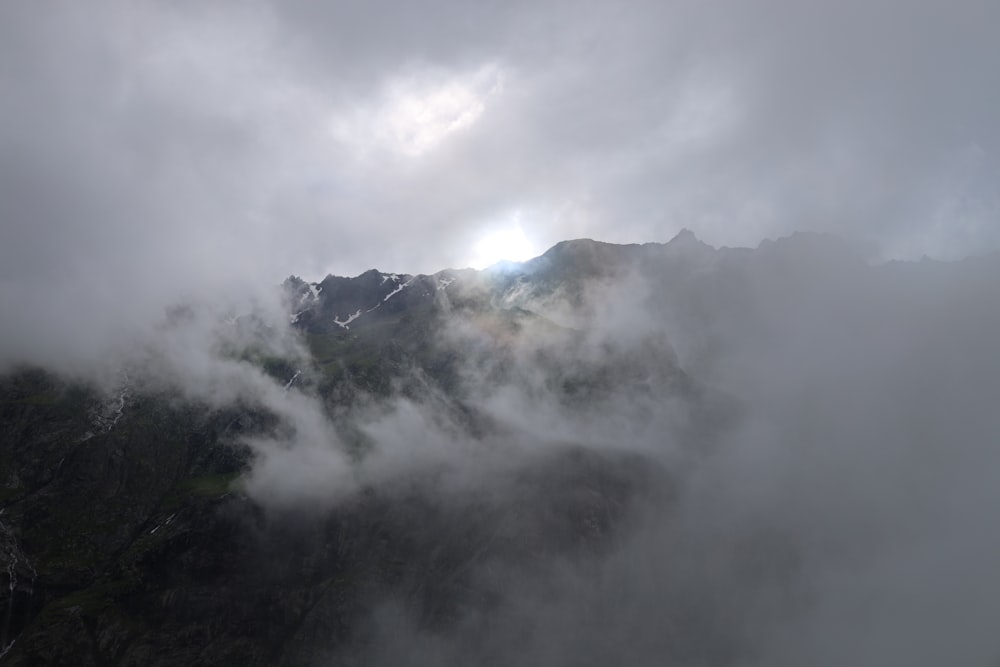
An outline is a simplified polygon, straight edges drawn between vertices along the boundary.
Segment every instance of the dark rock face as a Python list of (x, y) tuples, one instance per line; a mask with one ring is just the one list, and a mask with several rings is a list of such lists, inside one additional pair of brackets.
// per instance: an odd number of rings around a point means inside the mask
[(0, 394), (6, 499), (2, 519), (9, 545), (7, 560), (10, 593), (3, 602), (8, 610), (7, 645), (16, 638), (6, 659), (12, 664), (106, 664), (120, 656), (132, 622), (118, 602), (135, 596), (149, 584), (139, 564), (159, 547), (169, 531), (159, 528), (167, 521), (177, 527), (187, 514), (200, 515), (225, 482), (206, 490), (206, 480), (233, 479), (246, 460), (245, 454), (217, 444), (225, 417), (191, 406), (177, 406), (169, 397), (153, 395), (119, 397), (122, 413), (113, 423), (104, 423), (93, 414), (105, 398), (84, 388), (67, 385), (43, 373), (30, 370), (4, 379)]
[(9, 665), (309, 664), (350, 644), (358, 625), (381, 598), (401, 599), (428, 627), (447, 626), (470, 605), (487, 605), (502, 592), (474, 576), (491, 562), (528, 567), (540, 553), (595, 554), (617, 528), (616, 521), (659, 473), (631, 455), (603, 455), (570, 447), (533, 460), (529, 468), (510, 471), (491, 482), (496, 493), (466, 493), (444, 499), (435, 497), (433, 480), (416, 479), (390, 492), (367, 492), (327, 513), (309, 515), (270, 513), (232, 488), (246, 455), (226, 440), (241, 416), (200, 410), (160, 397), (136, 397), (110, 431), (87, 438), (87, 404), (97, 397), (62, 385), (44, 374), (32, 372), (8, 377), (3, 388), (5, 473), (19, 480), (7, 488), (2, 537), (10, 590), (4, 590)]
[[(273, 431), (274, 419), (263, 406), (213, 408), (124, 379), (110, 393), (60, 379), (42, 370), (22, 369), (0, 381), (0, 557), (9, 585), (0, 587), (4, 665), (272, 665), (346, 661), (365, 645), (368, 619), (388, 601), (403, 606), (418, 625), (432, 631), (457, 627), (470, 612), (486, 615), (503, 600), (510, 572), (529, 573), (551, 558), (596, 559), (628, 525), (627, 518), (638, 498), (670, 496), (670, 476), (657, 464), (624, 450), (596, 451), (567, 443), (549, 447), (472, 485), (442, 493), (435, 468), (420, 471), (388, 488), (369, 488), (327, 510), (312, 512), (277, 511), (246, 496), (239, 481), (254, 457), (241, 438)], [(317, 394), (334, 422), (358, 401), (398, 394), (420, 402), (433, 399), (470, 439), (495, 431), (497, 425), (464, 400), (469, 368), (482, 369), (481, 382), (517, 382), (525, 367), (543, 371), (541, 388), (567, 410), (587, 414), (622, 389), (681, 396), (693, 405), (704, 402), (663, 335), (648, 336), (635, 346), (596, 343), (519, 305), (511, 290), (542, 296), (561, 289), (581, 296), (585, 281), (616, 275), (652, 249), (581, 241), (561, 244), (535, 261), (485, 272), (447, 271), (431, 276), (385, 274), (374, 270), (353, 278), (329, 277), (313, 286), (293, 276), (283, 286), (291, 320), (311, 352), (310, 367), (295, 373), (296, 389)], [(292, 376), (292, 362), (267, 358), (260, 363), (276, 377)], [(445, 319), (458, 317), (465, 325), (463, 336), (441, 339)], [(338, 421), (346, 441), (351, 439), (351, 424)]]

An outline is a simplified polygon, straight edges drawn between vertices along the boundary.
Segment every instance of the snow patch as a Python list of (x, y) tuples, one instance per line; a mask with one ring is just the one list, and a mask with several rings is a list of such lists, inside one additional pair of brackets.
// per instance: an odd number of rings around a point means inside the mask
[(176, 511), (168, 517), (166, 521), (158, 525), (151, 530), (149, 534), (155, 534), (161, 527), (171, 524), (176, 515)]
[[(114, 428), (122, 417), (130, 395), (129, 378), (127, 372), (121, 371), (121, 380), (117, 391), (117, 395), (105, 401), (103, 405), (93, 406), (89, 411), (91, 424), (98, 432), (107, 433)], [(81, 440), (81, 442), (93, 436), (92, 432), (88, 431)]]
[(306, 286), (308, 290), (301, 293), (298, 300), (297, 306), (299, 310), (290, 316), (290, 323), (294, 324), (298, 322), (302, 314), (312, 309), (315, 305), (319, 303), (319, 296), (322, 290), (322, 286), (316, 283), (307, 283)]
[(358, 309), (355, 313), (351, 314), (345, 321), (341, 321), (338, 316), (334, 318), (334, 322), (342, 328), (345, 329), (349, 329), (349, 324), (360, 316), (362, 313), (361, 309)]
[(301, 370), (296, 370), (296, 371), (289, 381), (284, 385), (284, 391), (288, 391), (291, 387), (295, 381), (301, 374)]
[(405, 282), (401, 284), (383, 298), (381, 302), (386, 302), (393, 296), (401, 291), (412, 283), (415, 278), (411, 278)]

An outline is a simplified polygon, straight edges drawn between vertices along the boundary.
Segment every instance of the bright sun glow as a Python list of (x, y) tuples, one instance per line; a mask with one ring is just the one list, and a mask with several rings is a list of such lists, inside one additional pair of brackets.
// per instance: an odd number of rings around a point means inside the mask
[(476, 269), (482, 269), (501, 261), (505, 260), (518, 262), (527, 260), (537, 255), (536, 246), (527, 236), (519, 224), (517, 225), (495, 231), (484, 237), (475, 245), (473, 258), (469, 262), (469, 266)]

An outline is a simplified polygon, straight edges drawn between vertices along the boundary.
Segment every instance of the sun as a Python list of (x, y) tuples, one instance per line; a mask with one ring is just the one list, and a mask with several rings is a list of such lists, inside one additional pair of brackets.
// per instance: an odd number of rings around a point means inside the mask
[(529, 260), (537, 255), (537, 248), (519, 224), (509, 227), (492, 231), (478, 241), (473, 249), (473, 256), (468, 265), (476, 269), (482, 269), (504, 260), (519, 262)]

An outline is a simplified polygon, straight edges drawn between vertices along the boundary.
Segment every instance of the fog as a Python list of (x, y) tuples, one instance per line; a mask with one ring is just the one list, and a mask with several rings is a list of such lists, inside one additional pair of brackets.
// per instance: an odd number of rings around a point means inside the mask
[[(453, 513), (484, 504), (502, 515), (518, 503), (537, 503), (511, 525), (487, 513), (501, 536), (552, 528), (543, 517), (563, 482), (551, 477), (549, 495), (537, 496), (523, 479), (569, 446), (607, 455), (626, 453), (644, 462), (635, 469), (612, 457), (601, 464), (635, 490), (596, 549), (563, 552), (543, 536), (529, 559), (492, 554), (471, 561), (470, 588), (499, 595), (489, 606), (469, 602), (445, 625), (430, 621), (414, 599), (377, 598), (354, 643), (330, 658), (335, 664), (532, 664), (837, 665), (850, 664), (995, 664), (1000, 647), (990, 623), (1000, 612), (1000, 585), (995, 577), (1000, 541), (991, 521), (1000, 467), (992, 440), (999, 429), (1000, 364), (992, 350), (1000, 330), (995, 256), (966, 261), (870, 264), (834, 238), (798, 234), (752, 251), (701, 248), (680, 280), (664, 283), (654, 262), (587, 282), (582, 300), (562, 303), (561, 314), (575, 316), (574, 330), (529, 319), (509, 331), (481, 318), (453, 314), (441, 344), (464, 355), (460, 399), (481, 416), (474, 429), (435, 391), (368, 402), (353, 417), (370, 440), (370, 449), (353, 468), (356, 484), (388, 493), (400, 485)], [(318, 448), (293, 442), (263, 444), (247, 490), (261, 503), (309, 513), (345, 498), (333, 435)], [(616, 369), (608, 392), (567, 395), (564, 382), (576, 372), (593, 373), (606, 364)], [(560, 311), (554, 299), (521, 291), (515, 300), (521, 308)], [(698, 391), (675, 380), (676, 363), (694, 378)]]
[[(164, 391), (184, 401), (266, 415), (266, 425), (235, 440), (253, 455), (240, 492), (269, 516), (326, 518), (370, 492), (405, 503), (412, 496), (508, 545), (463, 565), (471, 593), (451, 621), (430, 623), (413, 598), (373, 595), (355, 642), (328, 657), (334, 664), (381, 664), (986, 665), (1000, 662), (993, 621), (1000, 616), (1000, 538), (991, 515), (999, 487), (1000, 295), (998, 68), (997, 5), (986, 1), (794, 3), (763, 0), (722, 8), (698, 2), (453, 4), (321, 3), (312, 0), (191, 3), (105, 1), (3, 4), (0, 13), (0, 372), (34, 364), (95, 387), (109, 398)], [(653, 259), (612, 263), (582, 284), (490, 292), (489, 275), (502, 284), (502, 267), (453, 287), (485, 296), (492, 307), (471, 310), (445, 303), (435, 346), (454, 363), (454, 386), (443, 388), (418, 363), (400, 370), (387, 397), (359, 391), (342, 404), (318, 391), (319, 375), (278, 283), (292, 272), (310, 279), (371, 269), (420, 272), (467, 266), (478, 241), (515, 230), (541, 249), (565, 238), (591, 237), (613, 242), (665, 241), (687, 226), (712, 246), (684, 236)], [(545, 537), (559, 526), (562, 498), (579, 490), (555, 473), (576, 467), (589, 485), (619, 489), (593, 544), (577, 550)]]
[[(417, 364), (401, 369), (388, 396), (360, 392), (347, 399), (320, 395), (304, 338), (288, 323), (295, 304), (277, 287), (266, 297), (198, 302), (171, 309), (113, 356), (59, 369), (115, 395), (124, 379), (133, 392), (165, 391), (214, 408), (238, 407), (266, 417), (262, 427), (235, 437), (253, 454), (239, 491), (275, 520), (321, 520), (372, 493), (400, 506), (435, 508), (416, 532), (432, 552), (468, 542), (473, 546), (438, 602), (452, 611), (428, 611), (426, 593), (372, 591), (350, 641), (327, 656), (331, 664), (675, 664), (692, 665), (995, 664), (1000, 650), (991, 622), (1000, 612), (1000, 534), (992, 528), (1000, 459), (992, 442), (999, 431), (1000, 363), (993, 347), (1000, 334), (1000, 266), (995, 255), (954, 262), (868, 262), (860, 251), (832, 236), (798, 234), (749, 249), (715, 249), (683, 234), (666, 246), (633, 247), (625, 263), (595, 251), (601, 269), (556, 285), (530, 278), (538, 263), (465, 275), (443, 294), (433, 347), (456, 358), (456, 385), (445, 388)], [(498, 293), (505, 270), (524, 270), (527, 277)]]

